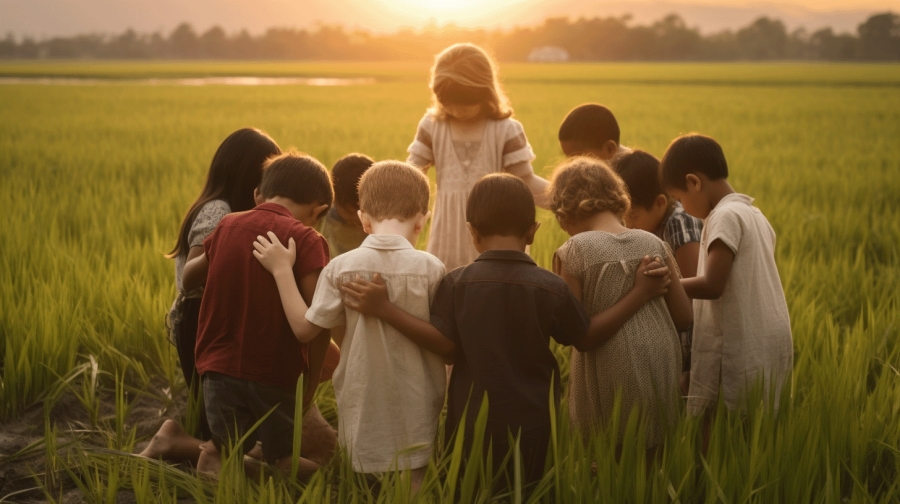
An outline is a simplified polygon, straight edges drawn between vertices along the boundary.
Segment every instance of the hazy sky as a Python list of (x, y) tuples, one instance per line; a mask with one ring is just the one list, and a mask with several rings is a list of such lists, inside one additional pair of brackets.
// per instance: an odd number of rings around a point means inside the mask
[(691, 24), (707, 32), (746, 25), (761, 14), (783, 19), (790, 27), (803, 26), (812, 29), (830, 25), (840, 31), (853, 31), (858, 23), (874, 12), (890, 10), (900, 13), (900, 0), (795, 0), (791, 3), (767, 3), (736, 0), (390, 0), (0, 0), (0, 34), (10, 33), (40, 37), (92, 32), (118, 33), (130, 27), (140, 32), (169, 31), (181, 22), (188, 21), (200, 31), (218, 24), (230, 32), (246, 28), (256, 34), (271, 26), (291, 27), (312, 27), (318, 22), (363, 28), (373, 31), (392, 31), (402, 27), (420, 27), (431, 21), (440, 24), (452, 22), (463, 26), (500, 27), (534, 24), (550, 16), (584, 16), (633, 14), (635, 22), (642, 23), (657, 19), (670, 12), (680, 13)]

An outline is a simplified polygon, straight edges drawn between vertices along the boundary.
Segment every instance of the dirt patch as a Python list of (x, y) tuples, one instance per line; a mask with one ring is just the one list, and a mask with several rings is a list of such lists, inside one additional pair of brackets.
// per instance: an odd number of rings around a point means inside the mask
[[(89, 501), (65, 472), (48, 468), (48, 454), (54, 453), (65, 460), (68, 451), (74, 449), (74, 441), (78, 441), (79, 445), (106, 448), (115, 436), (115, 395), (113, 391), (101, 389), (98, 394), (96, 412), (92, 414), (72, 391), (65, 392), (51, 405), (48, 413), (44, 403), (33, 404), (15, 418), (0, 424), (0, 497), (4, 502), (31, 503), (48, 502), (41, 487), (51, 480), (58, 483), (53, 494), (59, 502), (72, 504)], [(186, 409), (187, 399), (186, 391), (169, 398), (169, 382), (159, 379), (153, 381), (139, 396), (125, 397), (130, 406), (124, 421), (125, 432), (135, 431), (134, 452), (139, 452), (167, 418), (181, 422)], [(135, 502), (133, 493), (121, 490), (116, 497), (116, 502), (128, 503)], [(47, 444), (45, 434), (55, 427), (55, 443)]]

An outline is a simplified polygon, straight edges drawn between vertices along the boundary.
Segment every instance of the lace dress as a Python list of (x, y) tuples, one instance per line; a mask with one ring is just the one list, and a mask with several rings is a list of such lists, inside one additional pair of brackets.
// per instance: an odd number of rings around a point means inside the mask
[[(594, 350), (583, 352), (573, 349), (570, 356), (569, 395), (569, 409), (571, 422), (585, 436), (598, 427), (609, 428), (613, 421), (613, 410), (617, 394), (621, 395), (618, 439), (621, 443), (630, 412), (635, 408), (647, 426), (646, 448), (650, 448), (662, 441), (665, 425), (674, 418), (679, 394), (678, 385), (681, 357), (679, 337), (663, 297), (657, 297), (640, 308), (612, 338)], [(554, 260), (556, 271), (563, 269), (581, 281), (584, 308), (590, 317), (613, 305), (633, 287), (635, 271), (644, 255), (669, 257), (668, 247), (656, 236), (641, 230), (628, 230), (617, 234), (600, 231), (585, 232), (572, 237), (557, 251)]]
[[(408, 149), (410, 155), (408, 161), (417, 166), (435, 165), (437, 191), (427, 249), (444, 263), (447, 271), (469, 264), (478, 256), (466, 224), (465, 211), (468, 195), (475, 183), (484, 175), (505, 171), (521, 177), (532, 173), (530, 162), (536, 157), (528, 143), (521, 123), (513, 119), (493, 120), (486, 121), (481, 142), (454, 142), (450, 130), (450, 124), (446, 121), (436, 120), (427, 113), (419, 123), (415, 139)], [(517, 171), (508, 171), (515, 166)]]

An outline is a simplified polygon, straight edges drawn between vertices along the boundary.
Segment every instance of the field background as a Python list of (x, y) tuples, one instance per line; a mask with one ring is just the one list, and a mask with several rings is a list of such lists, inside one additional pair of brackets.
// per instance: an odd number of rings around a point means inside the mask
[[(266, 130), (283, 148), (296, 147), (330, 165), (345, 153), (358, 150), (377, 159), (402, 158), (429, 99), (426, 63), (0, 63), (0, 77), (94, 78), (108, 82), (88, 85), (0, 84), (0, 198), (5, 209), (0, 225), (0, 415), (8, 435), (0, 436), (0, 501), (59, 500), (75, 492), (92, 502), (113, 502), (134, 487), (137, 502), (166, 502), (178, 496), (212, 501), (375, 500), (336, 468), (299, 487), (283, 482), (259, 486), (224, 477), (217, 486), (101, 448), (130, 451), (167, 415), (180, 415), (184, 390), (174, 349), (166, 341), (162, 317), (174, 297), (173, 263), (162, 256), (171, 249), (182, 216), (199, 191), (215, 147), (233, 130), (250, 125)], [(724, 147), (734, 188), (753, 197), (778, 234), (776, 255), (791, 314), (795, 352), (792, 399), (777, 418), (759, 408), (744, 418), (723, 413), (716, 418), (712, 448), (705, 459), (698, 454), (695, 421), (681, 420), (670, 435), (662, 463), (646, 472), (633, 456), (616, 463), (602, 435), (587, 450), (571, 440), (561, 412), (558, 458), (534, 499), (595, 502), (890, 502), (900, 499), (900, 351), (897, 344), (900, 309), (900, 65), (717, 64), (503, 65), (501, 77), (537, 156), (535, 170), (546, 177), (561, 155), (555, 136), (566, 111), (585, 101), (603, 102), (617, 114), (624, 144), (659, 155), (678, 134), (696, 131), (715, 137)], [(284, 86), (187, 86), (140, 83), (137, 79), (237, 76), (374, 77), (374, 84), (340, 87)], [(438, 501), (459, 490), (488, 500), (490, 485), (468, 482), (454, 491), (437, 478), (453, 468), (442, 460), (436, 461), (424, 495)], [(566, 237), (547, 212), (539, 213), (544, 222), (531, 253), (544, 267)], [(53, 404), (66, 398), (86, 415), (68, 423)], [(152, 399), (161, 405), (154, 418), (132, 418), (135, 405)], [(331, 392), (322, 390), (325, 413), (333, 418)], [(599, 461), (597, 477), (585, 469), (585, 457)], [(383, 490), (377, 498), (387, 502), (403, 498)], [(21, 476), (24, 465), (36, 474), (34, 478)], [(563, 371), (567, 371), (565, 351), (559, 350)]]

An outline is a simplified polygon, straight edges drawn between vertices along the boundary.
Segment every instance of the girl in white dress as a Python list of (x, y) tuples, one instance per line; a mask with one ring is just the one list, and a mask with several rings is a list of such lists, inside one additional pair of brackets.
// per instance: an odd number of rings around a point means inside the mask
[(428, 167), (436, 166), (437, 193), (427, 251), (441, 259), (448, 271), (471, 263), (477, 256), (465, 219), (466, 202), (471, 188), (484, 175), (504, 171), (520, 177), (532, 191), (539, 206), (546, 207), (544, 192), (549, 182), (534, 174), (531, 163), (535, 156), (520, 123), (512, 118), (513, 112), (497, 78), (495, 64), (483, 49), (472, 44), (454, 44), (438, 54), (431, 74), (432, 105), (419, 123), (414, 141), (408, 148), (408, 162), (427, 171)]

